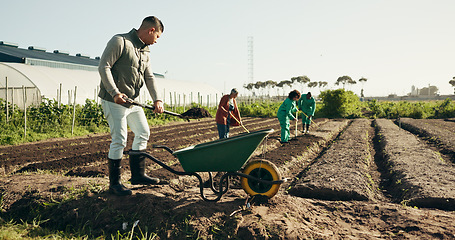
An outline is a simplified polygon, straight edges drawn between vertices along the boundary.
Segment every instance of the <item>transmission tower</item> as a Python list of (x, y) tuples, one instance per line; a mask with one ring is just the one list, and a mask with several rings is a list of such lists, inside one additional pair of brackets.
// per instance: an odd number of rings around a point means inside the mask
[(254, 78), (254, 74), (253, 54), (253, 38), (252, 36), (248, 36), (247, 40), (248, 40), (247, 48), (248, 58), (248, 63), (247, 61), (248, 67), (248, 83), (253, 83)]

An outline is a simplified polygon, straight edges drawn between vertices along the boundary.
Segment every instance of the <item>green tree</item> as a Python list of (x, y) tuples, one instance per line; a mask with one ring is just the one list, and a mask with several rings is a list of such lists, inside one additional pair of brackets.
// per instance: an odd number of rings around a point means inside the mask
[(454, 95), (455, 93), (455, 77), (453, 77), (453, 79), (448, 82), (453, 86), (451, 87), (454, 87)]
[(270, 90), (271, 88), (275, 88), (277, 84), (275, 81), (271, 80), (267, 80), (265, 83), (265, 85), (268, 90), (268, 95), (270, 95)]
[(339, 89), (335, 90), (328, 90), (321, 92), (319, 96), (322, 100), (321, 113), (325, 116), (331, 118), (355, 118), (362, 116), (360, 105), (361, 107), (361, 103), (358, 97), (351, 91), (346, 91), (343, 89)]
[(309, 83), (310, 82), (310, 78), (305, 75), (302, 76), (294, 77), (291, 78), (292, 83), (296, 82), (300, 84), (301, 85), (301, 89), (303, 89), (305, 84)]
[(309, 82), (307, 86), (310, 88), (314, 88), (318, 86), (318, 82)]
[(324, 81), (319, 81), (318, 83), (319, 91), (322, 92), (322, 90), (321, 89), (326, 87), (328, 84), (328, 82)]
[(280, 81), (276, 86), (282, 89), (283, 91), (283, 95), (285, 96), (288, 94), (285, 94), (286, 86), (288, 86), (290, 88), (292, 85), (292, 81), (288, 80), (282, 80), (284, 81)]
[(253, 93), (254, 84), (252, 83), (247, 83), (249, 84), (245, 84), (243, 87), (249, 91)]
[(361, 96), (362, 97), (364, 97), (364, 91), (363, 86), (364, 88), (364, 83), (367, 82), (367, 78), (361, 77), (358, 81), (362, 83)]
[(339, 77), (336, 82), (335, 85), (339, 85), (341, 84), (343, 85), (343, 89), (345, 89), (345, 85), (348, 84), (356, 84), (356, 81), (352, 80), (353, 79), (349, 76), (341, 76), (343, 77)]
[(318, 85), (321, 89), (321, 87), (325, 87), (329, 84), (325, 81), (320, 81), (319, 80)]
[(255, 83), (254, 86), (255, 89), (259, 89), (258, 90), (261, 94), (259, 95), (263, 95), (263, 93), (262, 89), (264, 89), (266, 85), (265, 82), (259, 81)]

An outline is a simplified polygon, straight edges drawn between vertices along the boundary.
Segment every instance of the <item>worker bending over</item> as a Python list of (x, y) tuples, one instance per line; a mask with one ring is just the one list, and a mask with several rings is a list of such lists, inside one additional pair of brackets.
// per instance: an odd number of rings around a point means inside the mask
[(297, 106), (300, 111), (302, 111), (301, 117), (303, 126), (303, 131), (301, 131), (305, 134), (308, 134), (309, 132), (310, 125), (312, 121), (316, 107), (315, 99), (312, 96), (311, 92), (306, 93), (308, 94), (302, 94), (300, 98), (297, 102)]

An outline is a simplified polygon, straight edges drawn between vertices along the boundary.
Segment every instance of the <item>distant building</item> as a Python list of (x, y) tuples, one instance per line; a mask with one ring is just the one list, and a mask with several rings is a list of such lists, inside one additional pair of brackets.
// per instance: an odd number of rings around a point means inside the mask
[(414, 96), (418, 96), (419, 94), (419, 89), (417, 88), (413, 85), (412, 86), (411, 91), (412, 92), (407, 95)]
[(408, 92), (408, 96), (435, 96), (439, 95), (438, 93), (439, 89), (435, 86), (433, 86), (429, 85), (428, 87), (418, 88), (413, 85), (409, 94)]
[[(43, 98), (54, 99), (64, 104), (73, 104), (76, 90), (76, 104), (84, 104), (86, 99), (98, 100), (97, 94), (99, 90), (100, 78), (98, 72), (99, 57), (92, 58), (86, 54), (78, 53), (74, 56), (65, 51), (57, 50), (50, 52), (43, 48), (31, 46), (26, 49), (19, 48), (17, 44), (0, 41), (0, 98), (4, 100), (8, 97), (8, 101), (13, 103), (22, 108), (26, 102), (27, 106), (40, 104)], [(154, 73), (166, 104), (171, 105), (195, 102), (201, 102), (206, 106), (208, 101), (212, 104), (216, 104), (221, 96), (221, 92), (214, 88), (204, 83), (171, 80), (166, 78), (163, 74)], [(151, 100), (147, 88), (142, 87), (139, 101), (144, 102)]]

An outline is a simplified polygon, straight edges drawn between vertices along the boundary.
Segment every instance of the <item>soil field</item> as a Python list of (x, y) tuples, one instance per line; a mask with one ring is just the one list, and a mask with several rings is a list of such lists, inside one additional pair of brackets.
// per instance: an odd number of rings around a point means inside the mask
[(455, 159), (455, 121), (452, 119), (447, 119), (443, 121), (436, 119), (417, 119), (403, 118), (396, 122), (403, 128), (425, 139), (435, 145), (442, 150), (445, 154), (452, 156), (452, 159)]
[[(243, 122), (247, 130), (275, 129), (256, 150), (250, 160), (265, 159), (274, 163), (283, 177), (291, 180), (282, 184), (277, 195), (270, 199), (248, 196), (234, 177), (231, 182), (231, 189), (217, 202), (205, 202), (200, 196), (198, 179), (191, 176), (178, 176), (149, 161), (147, 174), (162, 179), (162, 184), (153, 186), (131, 185), (128, 181), (130, 174), (127, 157), (122, 162), (122, 181), (133, 190), (133, 195), (124, 197), (113, 196), (108, 193), (107, 162), (106, 158), (111, 136), (103, 134), (67, 139), (56, 139), (17, 146), (0, 146), (0, 195), (1, 219), (23, 221), (44, 220), (42, 226), (50, 229), (89, 233), (94, 237), (104, 234), (126, 233), (132, 230), (133, 223), (139, 221), (134, 231), (157, 234), (155, 239), (414, 239), (455, 239), (455, 214), (454, 210), (455, 188), (454, 143), (455, 121), (402, 119), (398, 121), (357, 119), (315, 119), (309, 134), (301, 135), (302, 126), (291, 121), (291, 141), (287, 144), (279, 144), (279, 121), (275, 118), (245, 118)], [(215, 140), (219, 137), (213, 118), (152, 127), (147, 152), (174, 169), (182, 171), (179, 161), (165, 150), (151, 145), (165, 145), (173, 150)], [(243, 127), (233, 127), (230, 136), (246, 133)], [(130, 148), (133, 137), (131, 133), (127, 141)], [(208, 198), (215, 198), (206, 187)], [(204, 180), (208, 179), (208, 173), (201, 173)]]

